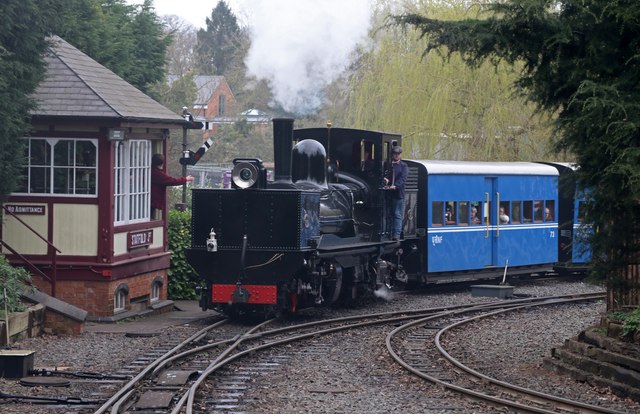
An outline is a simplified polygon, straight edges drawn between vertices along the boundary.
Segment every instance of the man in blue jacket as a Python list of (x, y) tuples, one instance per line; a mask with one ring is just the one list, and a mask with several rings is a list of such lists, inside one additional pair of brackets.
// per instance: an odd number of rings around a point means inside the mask
[(398, 146), (394, 146), (391, 150), (392, 158), (391, 163), (387, 165), (384, 179), (385, 187), (388, 190), (387, 195), (387, 228), (390, 229), (392, 240), (399, 240), (401, 236), (404, 211), (404, 201), (405, 185), (408, 173), (408, 165), (401, 160), (402, 147)]

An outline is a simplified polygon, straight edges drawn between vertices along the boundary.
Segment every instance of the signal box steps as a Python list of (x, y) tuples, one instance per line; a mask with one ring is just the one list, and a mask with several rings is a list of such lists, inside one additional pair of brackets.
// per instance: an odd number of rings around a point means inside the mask
[(610, 388), (613, 393), (621, 397), (628, 397), (640, 402), (640, 349), (638, 345), (624, 342), (599, 334), (593, 331), (583, 331), (575, 338), (566, 340), (562, 347), (552, 349), (552, 357), (545, 359), (545, 365), (557, 372), (571, 375), (574, 379), (600, 387)]

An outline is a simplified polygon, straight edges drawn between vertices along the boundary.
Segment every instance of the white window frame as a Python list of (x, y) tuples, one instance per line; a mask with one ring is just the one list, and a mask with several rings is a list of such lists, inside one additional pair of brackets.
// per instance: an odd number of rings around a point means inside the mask
[(150, 199), (152, 143), (148, 140), (126, 140), (114, 142), (114, 225), (121, 225), (150, 221)]
[(162, 282), (157, 280), (152, 283), (150, 295), (150, 301), (151, 303), (156, 302), (160, 300), (160, 295), (162, 287)]
[(114, 312), (117, 312), (126, 310), (126, 303), (127, 293), (126, 289), (120, 288), (119, 288), (115, 291), (114, 296)]
[[(59, 197), (71, 197), (96, 198), (98, 194), (98, 164), (99, 156), (97, 139), (83, 138), (36, 137), (24, 138), (27, 140), (25, 173), (24, 178), (26, 181), (26, 192), (19, 191), (14, 194), (39, 195), (47, 195)], [(82, 160), (77, 159), (77, 146), (78, 142), (87, 142), (93, 145), (94, 151), (93, 165), (83, 165)], [(48, 148), (48, 154), (47, 159), (44, 164), (35, 164), (31, 154), (33, 141), (45, 141)], [(67, 165), (55, 165), (55, 146), (61, 143), (72, 143), (73, 146), (71, 154), (67, 154)], [(39, 192), (32, 191), (32, 183), (34, 173), (37, 168), (45, 172), (48, 190)], [(68, 183), (67, 192), (56, 192), (55, 181), (56, 173), (61, 172), (67, 170), (68, 177), (67, 185)], [(80, 173), (88, 179), (92, 176), (95, 181), (93, 184), (93, 192), (89, 194), (85, 193), (77, 193), (81, 189), (79, 179)]]

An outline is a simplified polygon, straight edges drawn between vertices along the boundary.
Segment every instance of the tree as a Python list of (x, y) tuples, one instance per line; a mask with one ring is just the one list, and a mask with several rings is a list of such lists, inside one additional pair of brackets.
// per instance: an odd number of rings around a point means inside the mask
[(169, 16), (164, 19), (165, 30), (172, 34), (172, 43), (167, 47), (166, 60), (167, 64), (166, 74), (173, 76), (182, 77), (186, 76), (189, 72), (193, 72), (195, 68), (195, 55), (194, 50), (196, 43), (196, 35), (197, 31), (195, 27), (189, 23), (176, 16)]
[[(412, 157), (427, 158), (477, 160), (517, 160), (548, 159), (550, 130), (548, 118), (535, 114), (535, 107), (514, 93), (513, 84), (520, 66), (503, 62), (495, 67), (488, 62), (469, 68), (457, 53), (444, 60), (434, 51), (424, 53), (416, 31), (384, 26), (375, 32), (375, 47), (360, 50), (352, 68), (349, 116), (344, 123), (367, 129), (388, 130), (403, 134), (405, 151)], [(470, 14), (461, 1), (446, 5), (440, 1), (422, 2), (430, 14), (441, 17), (462, 19)], [(382, 16), (388, 16), (389, 9), (381, 9), (377, 25), (381, 26), (384, 21)]]
[(15, 189), (17, 182), (16, 177), (21, 176), (24, 163), (24, 142), (21, 138), (26, 135), (30, 126), (29, 114), (35, 107), (35, 103), (30, 97), (45, 74), (44, 54), (48, 46), (44, 37), (50, 33), (51, 24), (55, 22), (55, 16), (52, 12), (55, 2), (46, 0), (3, 0), (0, 4), (0, 75), (0, 202), (5, 201), (8, 195)]
[(206, 29), (200, 29), (197, 34), (197, 44), (196, 49), (197, 63), (197, 67), (199, 74), (208, 75), (226, 75), (229, 67), (233, 65), (239, 45), (240, 29), (237, 22), (237, 19), (225, 1), (221, 0), (212, 11), (211, 17), (206, 18)]
[(591, 243), (593, 258), (592, 274), (608, 286), (608, 310), (640, 305), (640, 273), (639, 268), (640, 222), (640, 75), (640, 4), (635, 0), (507, 0), (486, 5), (476, 5), (484, 14), (479, 18), (456, 21), (437, 20), (413, 12), (394, 17), (397, 24), (418, 28), (426, 42), (425, 53), (445, 50), (448, 55), (459, 52), (471, 66), (476, 67), (488, 59), (494, 62), (523, 63), (523, 68), (516, 84), (539, 109), (556, 114), (557, 141), (554, 148), (574, 152), (580, 166), (578, 177), (580, 189), (589, 188), (592, 199), (587, 212), (587, 219), (594, 227)]
[(152, 4), (152, 0), (146, 0), (139, 6), (127, 4), (125, 0), (58, 0), (56, 11), (60, 18), (53, 32), (142, 91), (148, 93), (151, 85), (162, 80), (164, 76), (165, 56), (167, 48), (171, 42), (171, 33), (165, 33), (163, 24), (155, 13)]

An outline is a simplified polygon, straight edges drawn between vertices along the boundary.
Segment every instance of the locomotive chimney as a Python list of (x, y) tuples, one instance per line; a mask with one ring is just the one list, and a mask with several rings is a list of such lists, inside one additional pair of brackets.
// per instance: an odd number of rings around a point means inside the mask
[(294, 119), (288, 118), (274, 118), (273, 121), (274, 145), (274, 181), (291, 182), (291, 155), (293, 144), (293, 127)]

